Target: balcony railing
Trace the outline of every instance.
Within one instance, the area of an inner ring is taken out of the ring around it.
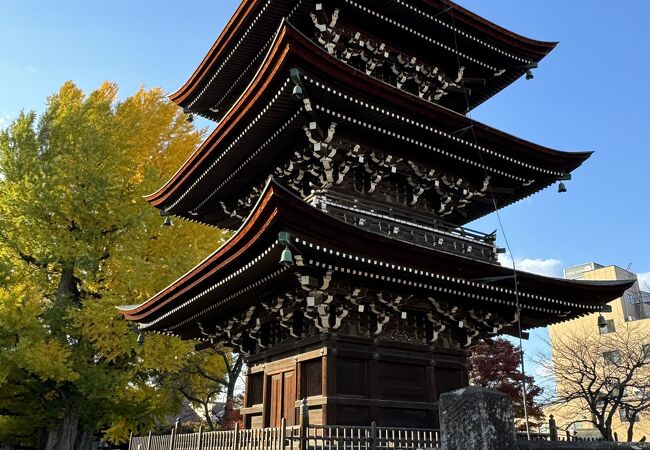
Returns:
[[[395,239],[437,249],[444,252],[456,254],[488,262],[497,263],[496,233],[483,233],[463,227],[458,227],[433,217],[427,217],[416,211],[406,211],[383,204],[355,199],[349,199],[337,193],[335,197],[329,193],[312,197],[310,201],[314,206],[343,221],[363,229],[385,235]]]

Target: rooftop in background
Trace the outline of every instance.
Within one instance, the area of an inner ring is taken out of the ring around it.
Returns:
[[[604,267],[604,266],[594,262],[588,262],[590,263],[581,264],[573,266],[568,267],[564,269],[564,279],[571,279],[575,280],[584,278],[584,272],[590,271]]]
[[[637,278],[636,274],[628,270],[615,265],[604,266],[595,262],[589,262],[573,266],[564,269],[564,276],[566,279],[579,280],[637,280],[637,282],[629,289],[624,294],[621,298],[613,301],[612,304],[615,315],[620,303],[620,318],[627,322],[650,318],[650,293],[642,290]]]

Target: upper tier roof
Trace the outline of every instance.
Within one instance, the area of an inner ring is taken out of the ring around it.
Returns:
[[[310,13],[316,12],[316,5],[322,3],[326,12],[332,13],[335,9],[339,10],[337,26],[344,25],[349,31],[360,30],[362,37],[394,47],[396,51],[425,60],[440,67],[454,78],[459,65],[464,67],[467,86],[472,91],[467,100],[464,94],[444,96],[439,101],[442,105],[463,113],[478,105],[520,77],[553,49],[556,43],[538,41],[523,37],[496,25],[447,0],[300,0],[243,0],[239,7],[205,57],[189,79],[171,98],[179,105],[214,120],[220,119],[239,96],[253,77],[271,43],[282,19],[289,21],[311,39],[318,40]]]
[[[590,156],[589,152],[567,153],[531,143],[469,119],[465,116],[395,88],[341,62],[307,39],[292,26],[285,24],[280,29],[255,77],[213,132],[163,187],[145,198],[153,205],[168,213],[215,225],[235,227],[240,222],[224,215],[219,202],[243,197],[288,159],[297,146],[310,144],[302,127],[315,123],[325,129],[335,121],[337,134],[378,150],[433,167],[451,171],[466,178],[483,179],[486,171],[499,208],[528,196],[553,183],[579,166]],[[491,201],[474,202],[467,205],[462,212],[445,218],[449,222],[460,225],[492,212],[494,207]],[[292,98],[291,68],[298,68],[306,97],[302,101]],[[472,133],[476,136],[478,145],[473,142]]]
[[[295,284],[300,276],[329,271],[332,280],[346,280],[361,288],[367,285],[392,292],[404,291],[410,295],[432,296],[466,312],[471,308],[506,316],[514,311],[518,297],[521,307],[521,318],[524,329],[546,325],[602,310],[605,304],[622,295],[635,281],[586,282],[551,278],[520,271],[516,272],[518,291],[513,290],[513,269],[401,241],[387,235],[360,229],[333,217],[306,203],[278,184],[271,182],[267,186],[252,213],[228,242],[185,275],[141,305],[120,307],[126,318],[140,323],[142,329],[164,331],[186,338],[201,337],[198,323],[212,323],[225,320]],[[280,265],[280,254],[286,243],[279,242],[279,232],[287,232],[296,262],[295,266]]]

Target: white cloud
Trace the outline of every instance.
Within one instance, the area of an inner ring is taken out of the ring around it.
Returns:
[[[517,269],[518,270],[529,272],[552,277],[562,277],[562,261],[554,258],[548,258],[544,259],[540,258],[515,258],[514,262]],[[499,262],[504,266],[513,267],[513,260],[510,254],[499,254]]]
[[[10,123],[10,119],[8,115],[2,112],[0,112],[0,130],[6,128],[9,124]]]
[[[637,276],[639,284],[639,288],[642,290],[646,291],[650,291],[650,272],[645,272],[643,273],[638,273]]]
[[[539,377],[552,377],[553,375],[552,369],[551,371],[549,367],[540,366],[542,365],[538,365],[535,369],[535,375]]]

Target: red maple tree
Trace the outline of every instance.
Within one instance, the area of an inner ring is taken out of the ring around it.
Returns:
[[[520,354],[518,349],[508,340],[501,338],[497,338],[487,342],[482,342],[471,348],[470,365],[470,384],[497,390],[506,394],[512,398],[516,419],[524,419],[524,414],[522,388],[522,381],[525,380],[526,386],[526,402],[530,425],[538,426],[544,415],[540,405],[535,401],[543,393],[543,388],[535,384],[535,378],[530,375],[523,376],[520,369]]]

